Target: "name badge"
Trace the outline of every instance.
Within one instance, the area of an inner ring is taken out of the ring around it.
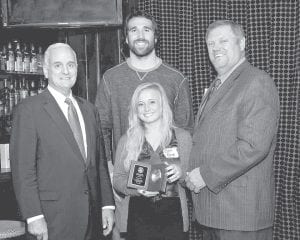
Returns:
[[[173,147],[171,148],[165,148],[163,151],[164,156],[167,158],[178,158],[179,156],[177,149],[177,147]]]

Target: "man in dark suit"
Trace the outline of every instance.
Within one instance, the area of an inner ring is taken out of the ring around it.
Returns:
[[[186,184],[192,192],[196,218],[203,232],[205,240],[236,239],[244,239],[267,240],[272,239],[272,230],[274,210],[274,186],[273,159],[276,142],[276,137],[279,115],[279,97],[274,83],[268,74],[250,65],[245,58],[245,36],[241,26],[231,21],[224,21],[213,22],[208,28],[206,40],[210,59],[218,75],[204,96],[198,112],[193,137],[193,145],[190,158],[190,170],[186,178]]]
[[[69,240],[84,240],[99,239],[103,228],[103,235],[110,234],[114,220],[113,212],[114,204],[111,185],[105,157],[98,113],[94,106],[83,99],[72,95],[71,89],[76,82],[77,72],[77,63],[76,54],[69,45],[62,43],[57,43],[48,47],[45,53],[44,75],[48,80],[48,88],[40,95],[28,98],[18,105],[13,117],[13,124],[10,145],[10,150],[14,188],[21,213],[28,224],[28,232],[43,240],[56,240],[60,239]]]

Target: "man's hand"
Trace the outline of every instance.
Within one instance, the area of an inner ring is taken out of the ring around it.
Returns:
[[[112,230],[114,223],[114,210],[110,209],[102,209],[102,217],[103,231],[103,235],[105,236],[109,235]]]
[[[187,175],[185,179],[186,185],[190,190],[196,192],[194,193],[199,193],[201,189],[205,187],[206,185],[200,173],[200,168],[196,168],[191,171],[192,172],[187,173]]]
[[[48,240],[48,235],[47,224],[44,217],[39,219],[33,221],[33,222],[28,223],[28,232],[33,235],[37,237],[37,240]]]

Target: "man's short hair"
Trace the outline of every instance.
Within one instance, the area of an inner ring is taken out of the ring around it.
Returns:
[[[136,17],[140,17],[145,18],[151,21],[152,23],[153,28],[155,37],[157,40],[159,36],[159,31],[157,23],[154,17],[150,14],[146,12],[138,10],[131,12],[127,17],[126,16],[124,27],[124,33],[125,37],[127,37],[128,29],[128,24],[131,19]]]
[[[75,52],[70,45],[69,45],[65,43],[53,43],[55,44],[51,44],[46,50],[44,54],[44,65],[48,67],[49,63],[50,51],[53,49],[60,47],[66,47],[70,49],[73,53],[74,54],[76,63],[77,63],[77,57]]]
[[[233,32],[237,38],[241,39],[245,37],[245,33],[241,25],[234,22],[235,21],[229,20],[219,20],[212,22],[208,27],[206,33],[206,38],[205,38],[207,41],[208,35],[213,29],[214,29],[220,26],[230,26]]]

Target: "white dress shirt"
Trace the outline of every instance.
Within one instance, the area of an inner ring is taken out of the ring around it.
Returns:
[[[68,109],[69,105],[66,103],[65,102],[66,98],[72,99],[71,100],[75,108],[79,119],[80,125],[82,132],[83,139],[86,158],[87,156],[87,150],[86,131],[83,116],[77,102],[73,96],[72,93],[67,97],[66,97],[61,93],[56,90],[50,86],[48,86],[48,89],[51,94],[55,99],[63,113],[67,120],[68,120]]]

